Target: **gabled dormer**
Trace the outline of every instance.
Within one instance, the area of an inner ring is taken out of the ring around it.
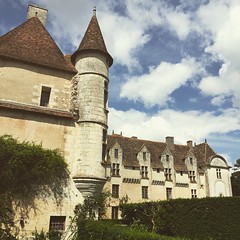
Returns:
[[[111,166],[111,176],[114,177],[120,177],[121,173],[122,163],[123,152],[121,147],[119,143],[116,141],[112,146],[109,151],[110,162]]]
[[[190,183],[195,183],[197,180],[197,168],[198,170],[197,164],[197,160],[193,153],[192,149],[191,148],[188,152],[184,161],[188,171],[188,174]]]
[[[138,151],[137,158],[139,162],[140,168],[141,179],[142,178],[149,178],[150,166],[151,161],[150,160],[151,158],[150,153],[146,146],[144,144],[139,152]]]
[[[161,161],[163,165],[164,169],[165,180],[168,181],[172,181],[173,179],[174,162],[174,158],[172,153],[168,147],[166,147],[166,148],[163,152],[161,156]]]

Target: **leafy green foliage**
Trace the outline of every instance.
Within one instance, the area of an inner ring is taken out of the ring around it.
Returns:
[[[99,220],[100,219],[102,219],[106,213],[107,208],[107,204],[110,194],[108,193],[101,193],[100,195],[96,196],[91,196],[85,197],[84,201],[82,204],[78,204],[75,208],[74,212],[77,219],[96,219],[96,212],[97,210]]]
[[[151,217],[154,224],[154,229],[157,233],[172,236],[177,236],[188,237],[191,239],[238,239],[240,234],[239,224],[240,216],[240,198],[204,198],[202,199],[177,199],[168,201],[164,201],[152,203],[152,213]],[[148,211],[150,207],[146,204],[142,204],[134,205],[128,204],[122,208],[123,214],[125,221],[131,223],[134,219],[138,218],[137,213],[134,209],[140,209],[144,208]]]
[[[27,213],[30,208],[35,208],[35,199],[40,198],[44,199],[49,196],[53,195],[59,204],[64,194],[64,188],[68,185],[69,174],[67,170],[67,165],[64,159],[58,150],[53,150],[43,149],[41,145],[37,145],[33,143],[25,142],[20,142],[8,135],[0,136],[0,203],[2,203],[0,209],[0,224],[10,224],[14,216],[13,206]]]
[[[53,231],[46,232],[46,233],[42,231],[39,234],[37,231],[33,233],[34,239],[37,240],[61,240],[62,234],[60,231],[56,231],[52,230]]]
[[[78,229],[78,239],[85,240],[92,240],[90,239],[99,240],[152,240],[167,240],[174,239],[170,237],[168,237],[160,236],[160,235],[152,233],[142,230],[141,231],[121,225],[117,225],[108,221],[106,221],[80,220],[82,221],[78,223],[81,224]],[[176,240],[181,239],[179,238],[174,238]]]

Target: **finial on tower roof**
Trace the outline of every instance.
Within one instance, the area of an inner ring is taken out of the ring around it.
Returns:
[[[96,6],[94,6],[93,11],[93,16],[96,16]]]

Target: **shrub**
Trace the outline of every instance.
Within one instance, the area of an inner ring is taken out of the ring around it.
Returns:
[[[172,236],[177,236],[188,237],[192,239],[225,239],[238,239],[240,234],[240,228],[238,227],[240,218],[240,198],[229,198],[214,198],[192,199],[178,199],[145,204],[130,204],[122,206],[123,216],[126,223],[131,224],[137,218],[144,221],[153,222],[153,228],[157,233]],[[143,213],[148,211],[149,215],[145,215],[145,219],[137,214],[139,208]]]

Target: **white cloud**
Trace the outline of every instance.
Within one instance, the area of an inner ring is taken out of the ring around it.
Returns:
[[[159,141],[164,141],[166,136],[174,136],[176,143],[185,144],[187,140],[192,140],[198,143],[203,141],[204,138],[211,139],[212,145],[216,146],[220,144],[219,140],[222,140],[220,148],[222,148],[230,140],[226,140],[226,134],[232,131],[240,131],[240,122],[239,117],[240,111],[235,109],[229,109],[224,111],[219,115],[217,115],[213,112],[191,111],[184,111],[164,110],[152,115],[148,115],[145,113],[131,109],[127,111],[119,111],[113,108],[109,108],[109,134],[113,129],[116,134],[122,132],[124,136],[136,136],[140,138]],[[231,139],[232,142],[237,140]]]
[[[172,92],[178,88],[183,85],[199,71],[198,66],[192,57],[187,59],[183,59],[180,63],[174,64],[166,62],[160,63],[157,67],[153,67],[149,69],[149,73],[144,74],[140,76],[136,76],[132,77],[123,85],[121,90],[120,97],[124,97],[130,100],[138,101],[142,102],[147,107],[151,107],[155,105],[164,105],[167,101],[172,100],[170,96]]]
[[[223,63],[219,71],[219,76],[212,76],[204,77],[200,83],[199,87],[203,94],[214,96],[212,103],[216,103],[216,100],[224,99],[225,96],[233,96],[233,98],[240,97],[240,49],[238,46],[240,41],[240,29],[237,23],[240,22],[240,1],[234,1],[236,0],[228,1],[221,0],[217,1],[212,1],[208,4],[200,8],[198,13],[202,23],[206,30],[210,31],[212,38],[212,44],[205,49],[206,52],[212,54],[213,58],[224,62]]]

